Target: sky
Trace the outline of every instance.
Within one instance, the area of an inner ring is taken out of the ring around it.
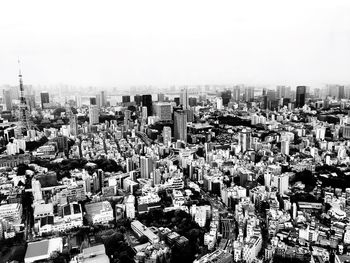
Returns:
[[[86,0],[12,0],[2,2],[0,10],[0,84],[17,85],[18,59],[20,59],[24,82],[28,84],[60,84],[108,86],[149,85],[162,86],[173,85],[232,84],[243,83],[261,85],[305,85],[316,86],[328,83],[350,84],[350,0],[242,0],[214,1],[200,0],[139,0],[115,1],[99,0],[94,1]]]

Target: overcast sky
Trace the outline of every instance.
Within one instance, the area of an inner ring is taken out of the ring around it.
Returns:
[[[17,84],[18,57],[21,61],[25,84],[48,84],[65,83],[79,85],[115,86],[122,85],[222,84],[239,83],[262,84],[296,84],[319,85],[323,83],[350,83],[350,1],[296,0],[219,1],[191,0],[158,1],[148,0],[134,1],[130,0],[116,1],[59,0],[55,1],[42,0],[2,1],[0,11],[0,84]]]

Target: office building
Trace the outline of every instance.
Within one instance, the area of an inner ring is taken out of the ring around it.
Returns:
[[[160,121],[167,121],[172,120],[172,107],[171,103],[161,102],[157,102],[159,103],[154,104],[155,116],[156,114],[157,118],[158,116]]]
[[[172,137],[171,131],[171,127],[165,126],[163,128],[163,141],[164,145],[169,146],[171,143],[171,135]]]
[[[142,117],[142,121],[146,121],[148,117],[148,111],[147,107],[143,106],[142,109],[141,113]]]
[[[7,89],[9,90],[3,90],[3,103],[5,104],[6,108],[6,110],[11,111],[12,109],[12,103],[11,90]]]
[[[41,99],[41,103],[42,109],[44,109],[47,103],[48,104],[50,102],[49,99],[49,93],[47,92],[41,92],[40,95]]]
[[[222,110],[223,108],[223,99],[221,97],[217,97],[216,100],[216,109],[218,110]]]
[[[98,124],[99,122],[99,109],[95,106],[90,106],[89,111],[89,124],[91,125]]]
[[[157,96],[158,98],[158,102],[164,102],[165,100],[165,95],[163,93],[159,93]]]
[[[85,207],[87,216],[87,220],[91,223],[95,224],[100,223],[107,223],[112,220],[114,219],[112,206],[111,205],[108,201],[103,201],[101,202],[89,203],[85,204]]]
[[[153,244],[158,243],[159,241],[159,237],[154,233],[147,227],[143,225],[140,221],[136,220],[135,220],[131,222],[131,228],[138,237],[145,236],[147,237],[149,242]]]
[[[235,86],[233,90],[233,94],[232,96],[233,100],[237,102],[238,101],[240,101],[240,86]]]
[[[244,95],[245,97],[245,101],[248,102],[252,101],[254,98],[254,87],[247,87],[246,86]]]
[[[125,95],[123,96],[122,97],[122,103],[129,103],[130,101],[130,96],[129,95]]]
[[[105,91],[101,91],[100,93],[101,103],[101,107],[105,107],[107,104],[106,94]]]
[[[222,102],[224,106],[227,106],[231,99],[231,90],[225,90],[227,91],[223,91],[221,94]]]
[[[97,106],[97,102],[96,97],[90,97],[90,105],[92,105]]]
[[[281,143],[281,153],[285,155],[289,155],[289,141],[287,140],[282,140]]]
[[[150,178],[151,173],[153,170],[153,161],[151,157],[145,156],[141,156],[140,158],[140,162],[141,178],[145,178],[146,179]]]
[[[101,108],[101,96],[102,95],[98,94],[96,96],[96,106],[99,108]]]
[[[142,96],[140,95],[135,95],[134,97],[134,101],[137,106],[141,106],[142,100]]]
[[[180,98],[180,106],[181,104],[183,109],[188,109],[189,106],[188,101],[189,103],[188,96],[188,91],[186,86],[185,89],[184,87],[181,91]]]
[[[190,97],[189,100],[189,105],[190,107],[194,107],[197,106],[197,98],[193,97]]]
[[[306,86],[297,86],[296,93],[296,108],[300,108],[304,106],[305,105],[306,91]]]
[[[240,133],[239,131],[239,143],[241,147],[241,151],[244,153],[245,152],[249,149],[251,148],[251,131],[247,129],[243,129]]]
[[[181,140],[187,142],[187,115],[186,111],[182,111],[176,111],[174,114],[174,136],[176,140]]]
[[[142,95],[142,106],[147,108],[147,116],[152,116],[152,95]]]
[[[73,114],[70,117],[69,123],[70,127],[70,134],[74,136],[78,135],[78,119],[77,115]]]

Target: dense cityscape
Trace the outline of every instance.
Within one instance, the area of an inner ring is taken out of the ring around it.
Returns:
[[[163,92],[154,93],[153,87],[133,88],[121,95],[112,90],[81,89],[87,91],[82,94],[67,85],[48,92],[33,86],[25,85],[19,72],[19,85],[1,87],[0,150],[0,262],[70,262],[74,263],[131,262],[147,263],[180,262],[218,262],[222,263],[237,262],[350,262],[350,166],[350,86],[330,85],[320,88],[297,86],[258,87],[243,85],[214,85],[170,87]]]

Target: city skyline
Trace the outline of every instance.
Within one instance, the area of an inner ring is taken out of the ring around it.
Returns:
[[[278,1],[251,1],[244,3],[236,1],[222,1],[219,5],[209,1],[196,1],[189,3],[182,1],[169,5],[159,1],[134,1],[126,3],[106,1],[102,6],[93,1],[73,2],[61,1],[48,4],[44,1],[29,3],[25,1],[12,1],[4,5],[5,14],[0,18],[0,32],[3,40],[1,44],[0,84],[16,85],[18,68],[17,59],[21,59],[25,83],[49,85],[59,83],[67,83],[72,85],[117,87],[137,85],[152,85],[156,86],[246,83],[250,85],[277,85],[281,84],[295,86],[302,85],[318,87],[328,83],[350,84],[350,78],[346,70],[350,67],[349,35],[350,29],[350,20],[347,14],[350,10],[350,4],[345,1],[330,2],[326,1],[289,1],[282,4]]]

